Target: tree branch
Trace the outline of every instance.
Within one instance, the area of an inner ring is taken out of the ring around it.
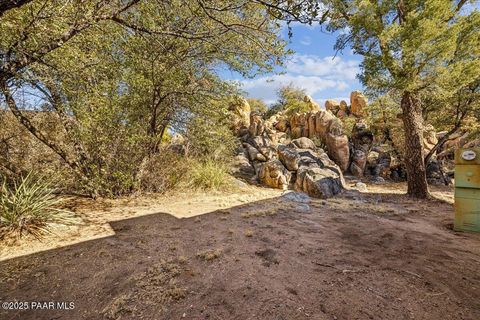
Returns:
[[[6,12],[12,9],[19,8],[33,1],[31,0],[3,0],[1,1],[0,2],[0,17]]]

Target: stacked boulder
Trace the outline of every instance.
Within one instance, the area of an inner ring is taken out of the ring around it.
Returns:
[[[353,128],[351,136],[352,148],[354,150],[352,154],[352,160],[350,166],[350,172],[355,176],[359,177],[363,176],[367,164],[367,160],[369,156],[375,156],[370,154],[373,145],[374,139],[373,133],[369,129],[367,125],[362,121],[355,123]]]
[[[326,100],[325,105],[325,109],[330,112],[337,117],[341,119],[348,118],[348,117],[355,118],[361,118],[365,116],[365,110],[367,106],[368,102],[367,98],[359,91],[352,91],[350,97],[350,107],[344,99],[339,102],[337,100],[331,99]]]
[[[342,139],[344,135],[335,122],[335,117],[326,111],[318,110],[319,106],[307,96],[304,101],[310,102],[312,111],[300,114],[296,113],[290,116],[280,113],[265,121],[259,113],[251,112],[247,127],[247,121],[242,121],[242,114],[238,112],[239,108],[232,109],[237,119],[233,119],[235,124],[243,123],[243,127],[236,127],[236,131],[242,142],[242,146],[235,158],[240,169],[235,172],[240,173],[246,173],[250,171],[244,166],[248,161],[253,169],[249,178],[269,187],[284,189],[289,188],[304,192],[314,197],[327,198],[339,193],[343,188],[344,183],[342,171],[348,169],[348,139],[345,135],[345,148],[333,149],[335,157],[339,159],[345,158],[345,164],[343,169],[334,162],[324,150],[316,145],[309,136],[330,145],[342,145],[338,140]]]
[[[248,173],[249,179],[271,187],[283,189],[289,188],[305,192],[314,197],[326,198],[339,193],[344,186],[343,173],[348,173],[358,177],[368,176],[370,180],[380,183],[388,179],[401,181],[406,179],[406,172],[402,162],[403,154],[401,149],[403,134],[397,134],[395,128],[390,128],[390,142],[375,137],[365,121],[367,102],[366,98],[360,91],[353,91],[350,96],[350,106],[346,101],[326,100],[324,110],[309,96],[303,97],[309,108],[308,112],[290,114],[286,112],[279,112],[266,120],[261,114],[250,112],[250,108],[245,100],[240,100],[239,106],[232,107],[235,118],[233,122],[235,131],[242,141],[242,146],[235,160],[241,165],[243,173]],[[433,127],[426,127],[424,145],[426,152],[430,151],[438,141],[438,136]],[[429,181],[444,181],[444,174],[434,165],[430,165],[428,172],[433,172]],[[348,124],[352,127],[348,137],[343,126]],[[250,163],[250,170],[246,167]]]
[[[329,111],[321,110],[315,112],[295,113],[288,118],[284,115],[277,115],[274,125],[275,129],[284,133],[293,139],[304,137],[314,140],[318,140],[319,143],[326,146],[328,155],[340,168],[344,173],[348,168],[350,153],[347,135],[343,131],[343,127],[342,122]]]
[[[314,197],[323,198],[327,198],[338,194],[343,188],[344,183],[342,173],[340,169],[328,156],[323,150],[316,147],[313,141],[305,137],[292,140],[289,144],[276,144],[276,155],[271,154],[271,159],[257,166],[257,175],[260,183],[267,186],[283,189],[291,188],[297,191],[302,191]]]

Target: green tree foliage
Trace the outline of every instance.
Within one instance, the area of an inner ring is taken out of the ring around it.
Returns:
[[[22,1],[0,13],[0,88],[9,108],[21,124],[34,136],[60,157],[71,169],[90,193],[119,194],[133,190],[143,163],[160,151],[160,145],[167,132],[182,132],[191,139],[191,152],[197,156],[215,153],[220,142],[229,149],[231,139],[224,123],[227,114],[219,101],[238,92],[236,87],[219,79],[216,73],[222,68],[227,68],[248,76],[271,71],[281,63],[286,52],[284,42],[278,35],[280,24],[276,17],[289,21],[307,18],[303,10],[315,10],[315,6],[302,6],[308,2],[260,1],[139,1],[88,0],[82,2],[38,1]],[[63,128],[62,140],[50,135],[26,117],[25,109],[38,107],[37,98],[30,98],[25,105],[18,97],[19,91],[40,99],[44,108],[53,114]]]
[[[267,117],[279,112],[284,112],[289,115],[296,113],[306,112],[310,110],[308,104],[304,100],[306,93],[305,89],[299,88],[291,84],[286,86],[281,87],[277,92],[278,100],[274,105],[272,105],[267,114]]]
[[[262,113],[264,113],[268,111],[268,106],[262,99],[250,98],[246,100],[249,104],[251,108],[251,111]]]
[[[432,94],[429,92],[423,93],[422,103],[424,118],[437,129],[446,132],[436,145],[426,156],[427,163],[430,157],[448,141],[450,137],[459,131],[467,133],[474,139],[479,134],[480,124],[479,120],[480,110],[480,79],[478,76],[476,80],[459,88],[452,94]]]
[[[349,0],[328,0],[324,2],[330,19],[328,30],[344,30],[343,34],[338,39],[336,48],[340,50],[350,44],[355,52],[364,57],[360,79],[372,92],[383,93],[396,89],[401,95],[402,118],[405,130],[405,159],[408,177],[408,194],[417,197],[428,197],[428,187],[426,183],[424,156],[422,140],[423,117],[421,103],[422,93],[428,90],[430,94],[451,97],[474,81],[480,72],[480,13],[477,9],[470,12],[462,12],[466,4],[474,1],[418,0],[383,1]]]

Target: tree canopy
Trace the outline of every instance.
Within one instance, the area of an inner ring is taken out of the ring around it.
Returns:
[[[324,0],[329,19],[328,29],[332,31],[343,30],[336,43],[337,51],[351,46],[355,53],[364,57],[361,67],[360,79],[373,95],[384,94],[393,90],[399,93],[405,133],[406,162],[410,195],[418,197],[428,197],[422,140],[423,121],[422,98],[426,94],[440,96],[447,100],[459,95],[464,90],[475,82],[480,72],[480,13],[477,9],[467,13],[462,10],[469,1],[463,0],[448,1],[442,0],[394,0],[385,1],[349,0]]]
[[[217,74],[220,69],[228,68],[249,77],[272,70],[282,63],[287,52],[284,41],[279,36],[280,20],[310,19],[304,10],[316,10],[308,1],[291,2],[281,1],[139,1],[90,0],[81,2],[39,1],[12,2],[1,7],[0,30],[0,89],[9,108],[22,125],[63,160],[85,184],[86,188],[92,191],[111,188],[126,181],[127,189],[131,187],[140,163],[157,152],[161,141],[168,130],[183,133],[194,119],[197,124],[212,122],[225,134],[221,119],[226,117],[225,110],[218,101],[238,92],[238,88],[220,79]],[[55,113],[62,125],[65,137],[60,140],[46,133],[28,117],[24,110],[40,108]],[[20,92],[30,98],[19,99]]]

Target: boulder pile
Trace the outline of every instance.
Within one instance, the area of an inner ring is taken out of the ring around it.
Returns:
[[[381,183],[388,179],[397,181],[405,180],[406,175],[402,159],[402,150],[396,150],[403,135],[398,135],[398,139],[388,143],[375,136],[368,126],[365,118],[368,101],[360,91],[353,91],[350,96],[350,105],[346,101],[326,100],[324,111],[310,96],[305,96],[304,100],[309,106],[309,112],[297,113],[279,112],[267,119],[261,114],[250,111],[250,107],[245,99],[241,99],[239,105],[231,107],[234,116],[233,128],[242,143],[236,157],[237,169],[246,178],[269,187],[302,191],[314,197],[327,198],[339,193],[344,185],[343,173],[347,173],[357,177],[367,176],[372,182]],[[440,165],[433,163],[428,167],[429,182],[433,183],[446,181]],[[433,127],[426,127],[424,145],[426,153],[432,149],[439,139]],[[345,132],[345,125],[348,121],[352,125],[351,132]]]
[[[314,197],[327,198],[339,193],[344,187],[343,173],[348,170],[350,162],[350,149],[348,137],[343,131],[343,127],[341,121],[329,111],[321,110],[311,97],[307,96],[303,100],[308,103],[311,111],[304,113],[295,113],[288,115],[283,112],[278,113],[268,119],[264,119],[260,114],[251,111],[248,122],[245,118],[245,111],[251,109],[244,103],[240,106],[236,106],[231,109],[234,115],[233,128],[243,144],[236,157],[237,168],[236,172],[245,174],[249,171],[246,165],[248,161],[253,169],[251,179],[269,187],[302,191]]]

